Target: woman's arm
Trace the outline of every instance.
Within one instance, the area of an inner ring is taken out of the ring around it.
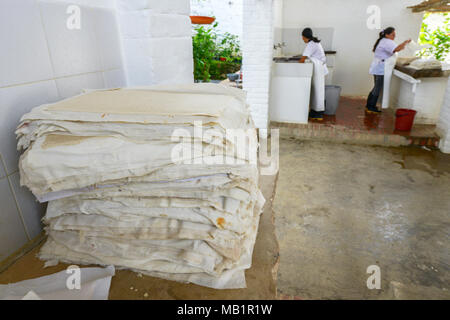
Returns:
[[[411,39],[405,41],[395,48],[393,52],[395,53],[400,51],[404,49],[405,49],[406,45],[411,42]]]

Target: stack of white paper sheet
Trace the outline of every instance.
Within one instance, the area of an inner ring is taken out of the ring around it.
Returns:
[[[48,239],[40,253],[40,258],[54,264],[58,261],[82,264],[114,265],[118,268],[125,268],[153,276],[221,289],[245,287],[245,269],[250,268],[260,215],[264,201],[258,186],[257,145],[256,131],[242,91],[211,84],[187,85],[94,91],[53,104],[41,106],[24,115],[17,130],[18,147],[25,150],[20,160],[21,184],[27,186],[41,202],[49,201],[47,212],[44,218]]]

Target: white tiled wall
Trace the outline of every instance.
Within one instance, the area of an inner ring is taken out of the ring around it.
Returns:
[[[4,0],[0,2],[1,9],[0,12],[0,38],[2,42],[0,53],[0,87],[9,86],[22,83],[38,81],[52,78],[53,74],[46,40],[42,24],[39,7],[35,0]]]
[[[250,106],[253,119],[257,127],[264,129],[268,127],[268,116],[270,79],[273,53],[273,17],[272,13],[274,4],[272,0],[244,0],[244,7],[243,47],[243,85],[244,89],[247,93],[247,100]]]
[[[121,37],[124,49],[125,67],[127,71],[127,81],[130,86],[161,84],[193,83],[193,58],[191,32],[191,24],[189,16],[190,10],[190,0],[182,0],[159,1],[155,0],[117,0],[117,4]]]
[[[58,86],[59,96],[62,98],[67,98],[76,95],[80,93],[80,88],[100,89],[105,87],[105,82],[102,73],[96,72],[91,73],[87,73],[75,76],[64,78],[60,78],[56,80],[57,88]]]
[[[0,261],[5,259],[15,251],[27,242],[29,238],[23,226],[23,221],[17,210],[17,205],[10,184],[9,178],[0,179],[0,194],[1,212],[0,235],[1,246],[0,247]]]
[[[440,145],[440,149],[445,153],[450,153],[450,78],[449,78],[443,104],[441,111],[440,119],[438,123],[438,131],[441,138]]]
[[[127,86],[116,17],[114,0],[64,0],[52,1],[30,0],[0,0],[0,39],[1,43],[0,58],[0,262],[41,232],[42,228],[40,220],[43,213],[43,207],[35,201],[34,196],[25,188],[20,187],[18,168],[18,155],[14,131],[21,116],[34,107],[78,94],[84,89]],[[81,9],[81,30],[67,30],[66,25],[68,4],[79,4]]]

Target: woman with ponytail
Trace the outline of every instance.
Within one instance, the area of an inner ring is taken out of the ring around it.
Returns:
[[[319,39],[313,36],[313,32],[311,28],[305,28],[302,33],[302,37],[303,41],[307,44],[302,56],[299,62],[304,64],[307,58],[313,61],[315,65],[315,71],[313,77],[311,110],[309,114],[309,119],[322,121],[325,108],[325,76],[329,73],[326,64],[326,56],[323,48],[321,44]],[[320,81],[320,85],[314,85],[315,81],[315,75],[319,72],[316,72],[316,67],[320,69],[320,74],[324,77],[322,78],[316,80]]]
[[[385,61],[397,52],[402,51],[411,40],[407,40],[398,46],[394,41],[396,35],[395,28],[389,27],[380,32],[379,37],[374,46],[373,51],[375,56],[372,64],[370,68],[370,72],[374,77],[375,85],[368,97],[366,108],[367,113],[380,113],[380,112],[376,105],[384,85],[384,75]]]
[[[303,41],[307,44],[302,56],[300,62],[303,63],[305,62],[306,58],[315,58],[323,62],[324,63],[326,63],[326,56],[323,48],[321,44],[320,45],[321,40],[320,40],[316,37],[313,36],[313,32],[311,28],[305,28],[302,33],[302,37]]]

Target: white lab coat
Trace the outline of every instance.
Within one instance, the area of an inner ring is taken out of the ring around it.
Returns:
[[[309,58],[312,62],[314,66],[314,71],[313,72],[311,93],[310,108],[315,111],[319,112],[321,111],[325,111],[325,76],[329,73],[327,66],[323,62],[316,58]]]

